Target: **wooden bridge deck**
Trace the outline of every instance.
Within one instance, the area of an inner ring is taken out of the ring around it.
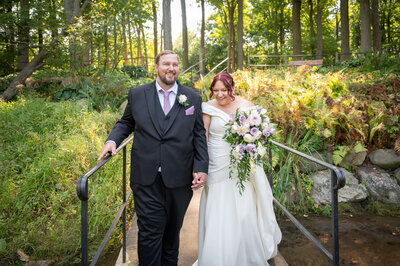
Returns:
[[[194,194],[186,214],[183,226],[181,232],[181,239],[178,264],[180,266],[191,266],[197,259],[197,236],[198,214],[199,205],[201,193],[201,190],[196,190]],[[127,252],[126,263],[122,263],[122,248],[116,263],[117,266],[138,266],[137,245],[137,228],[136,217],[135,215],[127,235]],[[277,256],[269,261],[269,265],[284,266],[288,265],[279,252]]]

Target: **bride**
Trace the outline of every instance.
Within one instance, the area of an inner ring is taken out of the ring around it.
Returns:
[[[236,184],[237,180],[229,178],[230,146],[223,138],[226,129],[226,125],[238,108],[246,108],[254,105],[250,102],[234,95],[234,80],[226,71],[215,76],[210,87],[211,91],[210,98],[214,96],[214,99],[202,105],[204,125],[205,125],[208,143],[209,163],[209,174],[201,196],[199,213],[198,260],[194,265],[205,266],[223,266],[268,265],[268,260],[277,254],[277,246],[281,239],[281,232],[276,221],[272,203],[273,195],[266,176],[262,167],[258,165],[256,172],[250,177],[250,181],[246,182],[244,191],[240,194]]]

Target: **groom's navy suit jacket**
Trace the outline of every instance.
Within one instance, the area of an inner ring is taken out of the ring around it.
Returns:
[[[118,147],[124,139],[134,132],[134,137],[131,154],[131,184],[151,185],[156,178],[159,167],[161,166],[162,178],[166,187],[175,188],[190,185],[193,179],[191,171],[208,173],[208,155],[204,125],[202,120],[201,97],[193,90],[178,83],[177,99],[182,94],[187,97],[188,106],[182,106],[177,100],[166,117],[164,114],[157,94],[155,82],[130,89],[127,106],[122,117],[115,125],[107,140],[114,140]],[[187,111],[191,106],[195,106],[193,114]]]

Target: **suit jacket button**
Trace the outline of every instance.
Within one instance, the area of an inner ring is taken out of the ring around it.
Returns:
[[[164,144],[164,140],[161,140],[161,144]]]

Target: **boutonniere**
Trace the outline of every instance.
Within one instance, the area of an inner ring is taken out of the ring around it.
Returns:
[[[180,94],[178,97],[178,103],[183,106],[185,107],[189,105],[187,97],[185,94]]]

